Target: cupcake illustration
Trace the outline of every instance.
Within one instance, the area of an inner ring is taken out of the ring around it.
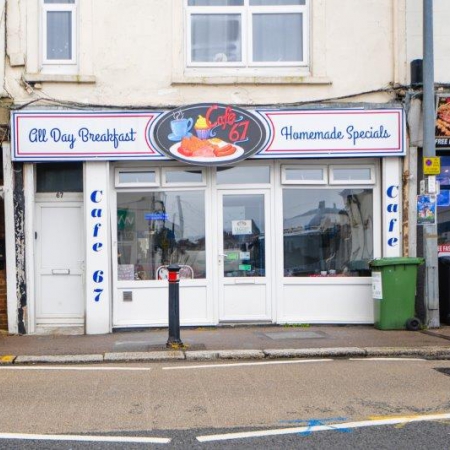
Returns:
[[[195,123],[194,128],[195,131],[199,139],[207,139],[210,137],[211,129],[210,124],[206,119],[206,118],[201,115],[199,115]]]

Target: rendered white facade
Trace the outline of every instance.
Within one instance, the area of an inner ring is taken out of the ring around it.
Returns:
[[[373,311],[370,276],[340,278],[288,277],[282,264],[284,252],[282,199],[287,190],[305,187],[289,184],[284,177],[286,167],[319,169],[331,175],[336,167],[370,168],[373,178],[364,181],[335,183],[336,189],[373,190],[373,213],[361,226],[374,231],[370,247],[373,257],[401,255],[403,251],[402,192],[403,156],[371,156],[354,158],[344,153],[338,157],[303,158],[297,155],[289,159],[248,160],[239,164],[241,168],[265,166],[270,172],[269,181],[220,186],[219,171],[213,168],[204,169],[199,184],[172,186],[162,178],[171,169],[188,167],[169,161],[108,160],[83,163],[83,195],[37,192],[38,166],[32,159],[23,163],[25,204],[26,278],[27,303],[26,330],[31,333],[64,332],[109,333],[113,328],[155,326],[165,326],[167,322],[167,285],[162,280],[119,280],[117,211],[120,195],[138,191],[138,187],[122,187],[115,177],[122,170],[156,170],[162,179],[156,190],[172,192],[202,192],[204,203],[207,277],[181,281],[181,325],[213,325],[230,322],[309,323],[373,323]],[[316,110],[357,108],[375,111],[402,106],[396,97],[396,86],[406,84],[409,76],[409,57],[414,55],[414,45],[405,40],[407,22],[406,1],[315,0],[310,2],[308,29],[308,65],[296,67],[261,67],[251,70],[234,67],[187,67],[185,0],[80,0],[76,1],[76,53],[70,64],[50,64],[42,59],[42,0],[14,0],[7,3],[5,91],[12,97],[14,107],[30,111],[51,111],[63,117],[64,111],[168,111],[184,105],[214,103],[282,110],[287,108]],[[266,276],[245,281],[224,278],[222,271],[225,243],[221,237],[226,202],[238,193],[246,192],[256,201],[263,197],[264,224],[272,239],[266,238]],[[75,273],[57,252],[46,253],[38,241],[50,224],[65,217],[52,207],[66,203],[82,230],[80,242],[85,254],[77,260],[83,272],[78,281],[83,293],[76,307],[64,309],[64,282],[58,295],[46,291],[46,273],[38,257],[43,256],[60,261],[50,269],[53,275],[62,276]],[[17,332],[16,273],[12,267],[8,282],[10,331]],[[305,188],[332,189],[334,183],[329,175],[321,186],[309,185]],[[15,164],[10,146],[3,146],[7,164]],[[16,247],[11,237],[7,245],[9,259],[15,258]],[[12,189],[5,202],[12,215]],[[103,289],[100,302],[91,295],[97,289]],[[52,301],[41,303],[44,290]],[[13,172],[8,171],[9,183],[14,186]],[[83,214],[80,218],[76,211],[81,201]],[[102,242],[102,254],[92,252]],[[104,272],[96,273],[98,259]],[[407,154],[406,135],[401,144]],[[148,184],[141,192],[151,192]],[[18,143],[14,134],[12,148]]]

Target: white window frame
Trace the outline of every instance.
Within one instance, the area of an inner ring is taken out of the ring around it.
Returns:
[[[244,6],[188,6],[188,0],[184,0],[185,2],[186,33],[185,38],[185,55],[187,68],[214,68],[255,69],[253,70],[272,68],[301,69],[309,68],[310,26],[309,28],[310,14],[310,0],[305,0],[305,5],[263,6],[249,6],[249,0],[244,0]],[[299,62],[295,61],[289,62],[255,62],[251,60],[252,56],[253,42],[252,36],[253,16],[264,13],[276,13],[280,14],[299,13],[303,14],[303,61]],[[191,54],[192,41],[191,40],[191,20],[192,16],[198,14],[240,14],[242,27],[242,62],[196,62],[192,61]]]
[[[168,172],[173,172],[188,171],[190,166],[178,166],[174,167],[162,167],[162,174],[161,187],[176,187],[180,186],[193,187],[197,186],[200,187],[206,186],[206,182],[205,169],[198,166],[199,167],[192,166],[190,170],[196,170],[201,172],[202,181],[196,182],[168,182],[166,176]]]
[[[282,179],[282,184],[293,185],[328,185],[328,173],[326,165],[282,165],[281,169]],[[292,179],[287,179],[286,172],[288,170],[322,170],[322,179]]]
[[[160,168],[115,168],[115,187],[156,187],[160,188]],[[135,173],[140,171],[141,173],[150,172],[155,173],[155,182],[120,182],[120,173]]]
[[[60,66],[77,65],[77,54],[78,50],[77,39],[77,0],[73,3],[63,4],[48,4],[41,0],[41,8],[42,13],[41,20],[41,37],[42,47],[41,45],[42,63],[45,66]],[[72,47],[72,58],[59,60],[49,59],[47,55],[47,16],[49,12],[56,12],[54,11],[71,12],[71,29],[72,33],[71,37]]]
[[[376,183],[376,173],[374,165],[329,165],[329,185],[373,185]],[[351,169],[357,170],[368,169],[370,172],[370,179],[359,179],[349,180],[335,179],[334,169]]]

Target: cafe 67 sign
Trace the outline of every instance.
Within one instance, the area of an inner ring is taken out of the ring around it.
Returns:
[[[105,160],[159,160],[176,159],[188,164],[212,166],[228,165],[247,158],[268,158],[272,159],[304,157],[401,156],[405,153],[404,113],[401,108],[377,109],[246,109],[230,105],[214,103],[206,103],[185,106],[169,111],[66,111],[56,110],[36,111],[32,110],[11,112],[12,158],[18,161]]]

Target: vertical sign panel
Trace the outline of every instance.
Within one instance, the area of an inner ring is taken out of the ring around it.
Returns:
[[[385,158],[383,161],[382,205],[383,211],[383,257],[396,257],[402,255],[402,244],[401,237],[402,221],[401,217],[402,197],[402,190],[400,173],[401,173],[400,158]]]
[[[110,332],[111,281],[110,270],[110,258],[108,252],[109,245],[108,215],[108,163],[102,162],[92,162],[86,164],[85,175],[85,206],[86,228],[86,318],[86,334],[102,334]]]

